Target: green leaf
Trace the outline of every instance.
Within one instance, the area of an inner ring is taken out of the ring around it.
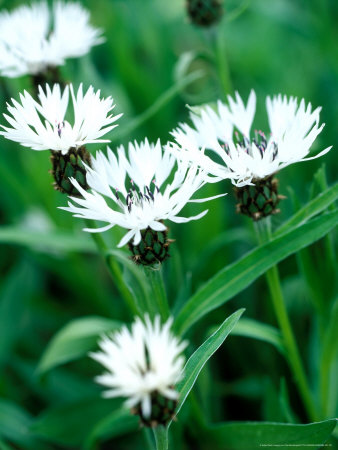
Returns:
[[[131,415],[130,410],[123,408],[121,408],[114,411],[95,425],[90,434],[87,438],[84,444],[84,449],[88,450],[96,448],[99,441],[109,439],[128,433],[139,430],[139,419],[135,416]]]
[[[200,373],[204,366],[210,358],[218,349],[223,343],[238,321],[245,309],[240,309],[227,318],[215,332],[191,355],[184,368],[184,374],[182,379],[176,386],[176,388],[179,393],[179,399],[176,414],[179,412],[196,381]],[[170,421],[166,427],[158,427],[154,432],[157,450],[168,450],[168,430],[172,421]]]
[[[4,279],[0,293],[0,365],[12,357],[13,348],[20,339],[25,327],[24,323],[29,309],[29,302],[39,283],[39,275],[33,265],[27,261],[22,260],[9,272],[8,276]]]
[[[112,257],[118,261],[124,267],[123,279],[132,295],[135,301],[136,306],[141,314],[148,309],[147,304],[150,290],[143,272],[142,271],[141,267],[137,266],[124,252],[116,250],[110,250],[106,256],[108,259]]]
[[[4,399],[0,399],[0,438],[18,445],[23,449],[44,449],[45,447],[42,443],[38,443],[36,439],[32,435],[29,430],[32,420],[29,414],[14,403]],[[4,445],[3,448],[7,448]]]
[[[263,422],[248,422],[226,423],[208,428],[207,438],[209,444],[213,450],[241,450],[245,449],[256,450],[275,447],[281,450],[288,450],[293,446],[300,450],[305,450],[309,448],[309,444],[312,444],[311,448],[318,448],[326,442],[335,428],[336,423],[336,419],[332,419],[326,421],[304,425]]]
[[[280,408],[286,421],[288,422],[295,423],[299,423],[299,419],[298,418],[293,411],[291,407],[290,401],[290,397],[285,379],[283,378],[282,377],[280,385],[279,398]]]
[[[12,450],[9,446],[2,441],[0,439],[0,450]]]
[[[206,363],[210,358],[218,349],[223,343],[226,338],[233,329],[244,311],[244,309],[240,309],[227,318],[215,332],[194,352],[185,365],[183,379],[177,384],[176,388],[180,395],[177,410],[176,412],[178,413],[195,383],[200,372]]]
[[[0,229],[0,243],[20,245],[31,248],[39,252],[48,253],[52,251],[63,252],[96,252],[96,249],[92,241],[89,240],[84,233],[77,235],[59,231],[49,231],[46,235],[45,233],[31,230],[23,229],[16,227],[2,226]]]
[[[69,404],[52,407],[43,412],[34,422],[30,428],[36,435],[49,441],[60,445],[69,446],[77,448],[81,448],[85,440],[95,426],[100,421],[118,407],[120,403],[115,399],[104,399],[97,396],[96,397]]]
[[[236,335],[260,340],[271,344],[277,348],[283,355],[285,351],[282,338],[280,331],[272,326],[262,323],[253,319],[245,318],[241,318],[233,330],[231,335]]]
[[[338,199],[338,182],[336,184],[326,190],[320,194],[314,199],[308,203],[277,229],[274,234],[274,237],[280,236],[291,229],[293,229],[306,222],[314,216],[322,212],[328,208],[334,202]]]
[[[181,335],[198,320],[212,310],[220,306],[250,285],[255,280],[273,266],[292,254],[316,241],[324,236],[332,229],[336,226],[338,219],[338,210],[321,216],[310,221],[264,244],[250,252],[238,261],[226,267],[220,271],[191,297],[178,314],[175,321],[175,327],[178,334]]]
[[[253,240],[252,235],[248,229],[244,228],[236,228],[227,230],[222,233],[218,234],[211,239],[206,245],[203,249],[199,256],[196,260],[191,270],[196,278],[196,273],[202,273],[205,269],[205,261],[212,260],[215,253],[220,251],[224,251],[224,247],[226,247],[236,242],[252,244]]]
[[[335,406],[337,406],[337,397],[333,393],[337,388],[337,374],[334,373],[334,365],[338,360],[338,298],[337,298],[330,312],[330,316],[329,320],[326,324],[326,328],[323,341],[320,362],[320,383],[322,407],[326,415],[329,415],[332,411],[334,415]],[[334,405],[331,412],[330,407],[333,400]]]
[[[93,316],[89,316],[73,320],[60,330],[52,339],[41,358],[37,371],[41,374],[59,365],[79,358],[85,355],[94,348],[101,334],[109,332],[121,327],[121,323],[107,318]]]

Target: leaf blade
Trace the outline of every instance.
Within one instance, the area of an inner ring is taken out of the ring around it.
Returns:
[[[294,228],[301,225],[310,219],[314,216],[322,212],[338,199],[338,183],[321,193],[315,198],[308,203],[302,208],[297,211],[293,216],[279,227],[274,233],[274,237],[280,236],[284,233],[289,229]]]
[[[270,447],[275,446],[282,450],[288,450],[292,445],[302,450],[309,448],[309,444],[313,444],[313,448],[317,448],[325,443],[330,436],[334,429],[336,424],[336,419],[332,419],[326,421],[304,425],[267,422],[231,422],[215,426],[208,428],[208,434],[216,444],[214,449],[226,448],[229,450],[237,450],[245,448],[250,448],[250,450],[258,450],[264,447]]]
[[[177,315],[175,322],[175,328],[178,334],[182,335],[191,326],[199,319],[212,310],[220,306],[247,287],[254,281],[271,267],[297,251],[309,245],[324,236],[335,227],[338,221],[338,212],[336,209],[334,212],[325,214],[304,224],[286,233],[279,237],[274,238],[269,242],[254,249],[238,261],[224,268],[220,271],[191,297]]]
[[[122,325],[119,322],[99,316],[91,316],[73,320],[56,333],[48,345],[40,360],[37,371],[40,375],[57,366],[76,359],[87,354],[95,345],[100,335],[107,332],[117,329]]]
[[[179,412],[183,404],[196,381],[197,378],[200,372],[206,363],[222,344],[232,330],[243,313],[245,309],[240,309],[227,318],[220,326],[191,356],[187,362],[184,369],[184,378],[175,386],[180,394],[179,402],[177,408],[177,413]]]
[[[234,335],[256,339],[269,343],[275,347],[279,351],[284,355],[285,351],[281,334],[279,330],[274,327],[249,318],[241,318],[233,329],[232,334]]]

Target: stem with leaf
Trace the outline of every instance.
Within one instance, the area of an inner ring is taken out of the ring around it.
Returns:
[[[164,284],[162,270],[161,266],[154,268],[145,267],[144,272],[150,287],[150,296],[149,302],[151,306],[149,313],[152,315],[156,315],[156,313],[159,313],[163,322],[167,320],[170,314],[166,292]]]
[[[300,394],[309,417],[313,421],[317,421],[317,414],[312,397],[299,352],[288,316],[279,277],[278,266],[274,266],[266,272],[266,276],[274,310],[283,338],[288,363],[292,372]],[[255,223],[258,237],[260,243],[271,240],[271,225],[270,216]]]
[[[168,450],[168,428],[161,425],[153,429],[156,445],[157,450]]]
[[[108,248],[101,234],[99,233],[90,233],[101,255],[105,256],[107,266],[110,274],[115,283],[115,285],[119,291],[125,302],[130,310],[134,315],[138,314],[138,309],[136,305],[133,297],[131,293],[125,283],[122,274],[120,267],[112,255],[107,255]],[[91,222],[87,219],[84,219],[86,224],[90,229],[92,226]]]

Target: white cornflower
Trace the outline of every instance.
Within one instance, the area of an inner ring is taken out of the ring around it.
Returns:
[[[138,245],[141,240],[141,231],[150,228],[155,231],[163,232],[166,228],[162,221],[167,220],[178,223],[186,222],[199,219],[206,214],[207,210],[195,216],[187,218],[178,215],[188,202],[203,202],[220,196],[197,200],[190,200],[194,193],[206,183],[204,173],[195,166],[189,167],[189,163],[178,160],[167,150],[163,150],[159,140],[156,144],[149,143],[146,139],[143,143],[129,143],[127,156],[123,145],[118,150],[118,157],[108,148],[108,158],[100,151],[96,153],[96,158],[92,158],[92,167],[86,166],[87,172],[86,180],[92,192],[83,190],[74,179],[70,179],[83,198],[69,197],[73,202],[69,202],[67,207],[61,208],[72,213],[77,217],[107,222],[106,226],[96,229],[84,229],[84,231],[95,232],[105,231],[116,225],[129,230],[117,246],[122,247],[133,238],[133,245]],[[177,167],[174,171],[172,181],[168,179],[173,171],[176,162]],[[103,196],[107,198],[108,204]]]
[[[325,125],[319,125],[319,115],[321,107],[312,111],[311,103],[306,106],[303,98],[298,106],[297,98],[278,95],[271,98],[267,97],[266,104],[271,134],[267,138],[262,131],[255,131],[252,137],[251,129],[256,109],[256,97],[255,92],[251,91],[246,107],[237,92],[235,100],[228,96],[229,106],[218,100],[216,113],[210,106],[201,109],[200,114],[190,113],[194,128],[182,123],[172,134],[177,143],[169,143],[168,147],[182,158],[197,164],[210,175],[209,181],[217,181],[221,179],[230,178],[235,185],[239,187],[250,184],[256,180],[263,179],[273,174],[279,170],[295,162],[317,158],[328,152],[331,147],[325,149],[314,157],[306,158],[314,141]]]
[[[96,377],[96,381],[109,389],[102,394],[105,398],[116,397],[127,397],[126,407],[139,409],[141,417],[146,420],[154,419],[152,409],[154,396],[160,395],[175,402],[178,398],[178,393],[174,388],[175,384],[182,378],[185,359],[181,354],[188,342],[181,342],[171,333],[172,317],[161,327],[160,317],[156,316],[153,324],[146,314],[144,323],[137,317],[130,330],[125,325],[120,331],[104,337],[99,342],[100,351],[89,355],[103,365],[107,370],[106,374]],[[159,420],[159,415],[155,418]]]
[[[95,92],[91,85],[84,95],[81,83],[76,95],[72,85],[66,86],[62,94],[60,84],[55,84],[52,89],[46,84],[46,93],[39,85],[39,102],[35,101],[27,91],[20,95],[20,103],[12,99],[13,106],[7,104],[8,111],[11,115],[3,114],[6,119],[12,127],[0,126],[6,131],[0,131],[4,137],[34,150],[49,150],[60,151],[65,155],[70,148],[76,148],[87,143],[101,142],[109,142],[109,140],[98,139],[118,125],[112,125],[122,114],[114,116],[109,113],[115,106],[111,97],[100,99],[100,91]],[[74,118],[72,125],[66,118],[69,106],[69,89],[71,94]]]
[[[23,5],[10,12],[6,11],[0,12],[0,73],[5,76],[16,77],[28,74],[35,75],[45,71],[49,68],[64,64],[66,58],[81,56],[89,52],[92,46],[99,44],[103,41],[100,30],[93,27],[89,24],[89,12],[79,3],[56,1],[53,10],[49,10],[47,2],[43,1],[29,5]]]

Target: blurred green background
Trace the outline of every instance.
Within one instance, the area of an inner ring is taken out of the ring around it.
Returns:
[[[62,75],[76,86],[82,81],[87,88],[91,83],[105,95],[112,95],[117,105],[115,111],[124,113],[118,128],[110,133],[113,148],[134,139],[160,139],[164,144],[170,137],[169,132],[180,122],[189,119],[186,106],[216,101],[226,97],[221,70],[228,66],[232,91],[237,90],[246,99],[251,89],[255,89],[258,100],[255,128],[266,129],[265,96],[279,93],[296,96],[323,108],[320,119],[327,124],[314,145],[314,152],[337,143],[338,29],[338,3],[333,0],[259,0],[245,1],[225,0],[225,17],[215,29],[205,30],[194,27],[186,17],[184,0],[90,0],[81,2],[90,10],[94,25],[103,29],[106,42],[81,59],[68,61],[61,69]],[[36,376],[36,366],[48,342],[61,327],[72,319],[87,315],[99,315],[129,321],[130,317],[88,235],[81,231],[81,222],[55,207],[65,205],[66,197],[53,190],[48,152],[34,152],[1,138],[0,185],[0,397],[4,400],[0,407],[0,424],[7,417],[5,404],[28,424],[33,420],[41,436],[48,435],[53,444],[36,444],[28,434],[15,444],[21,448],[80,448],[84,429],[88,429],[117,405],[115,401],[100,400],[100,390],[91,380],[101,369],[85,358],[52,371],[42,379]],[[268,344],[232,335],[202,372],[194,392],[208,421],[235,420],[287,421],[279,402],[280,385],[291,377],[280,355]],[[204,187],[203,196],[228,192],[228,197],[209,203],[209,214],[201,221],[180,225],[170,224],[170,237],[175,239],[171,259],[165,267],[169,296],[172,303],[182,304],[198,286],[225,265],[237,259],[255,245],[253,227],[248,219],[236,215],[231,185],[225,182]],[[305,274],[298,270],[296,257],[291,257],[281,264],[283,286],[301,350],[313,382],[319,369],[313,363],[318,332]],[[272,219],[276,227],[292,214],[294,208],[307,202],[311,195],[311,188],[317,192],[323,189],[323,182],[314,178],[315,173],[325,162],[328,183],[335,181],[338,167],[334,149],[322,159],[290,166],[278,175],[281,193],[288,197],[281,204],[282,213]],[[260,279],[221,309],[208,315],[202,326],[195,328],[189,339],[197,344],[202,342],[211,328],[237,307],[246,307],[246,316],[275,325],[264,279]],[[330,266],[322,266],[326,246],[320,241],[310,249],[314,267],[313,282],[329,303],[335,294],[334,275]],[[193,425],[182,427],[195,405],[183,407],[176,429],[177,448],[207,448],[197,441]],[[18,98],[20,89],[31,89],[29,77],[0,80],[1,112],[10,97]],[[109,441],[119,449],[130,448],[141,437],[135,433]],[[291,403],[301,422],[305,415],[289,382]],[[197,80],[179,89],[189,75],[196,71],[201,75]],[[119,232],[109,232],[104,234],[113,247],[119,237]],[[23,2],[2,0],[0,7],[12,9]],[[54,411],[62,411],[63,423],[52,415]],[[195,214],[198,206],[186,206],[187,211]],[[52,416],[45,431],[46,414]]]

